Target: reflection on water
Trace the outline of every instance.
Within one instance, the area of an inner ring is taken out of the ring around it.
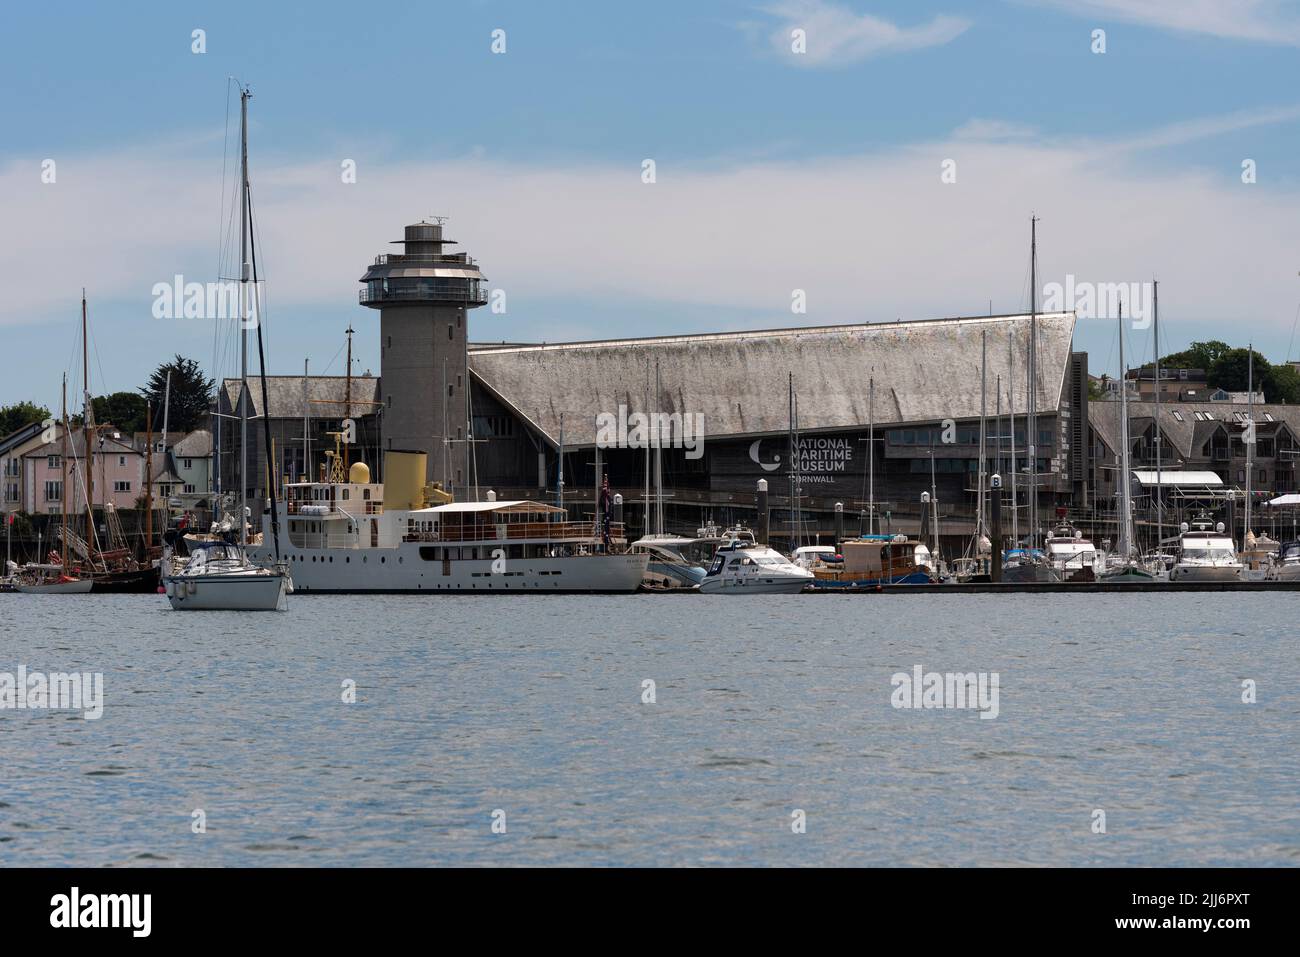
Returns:
[[[1297,759],[1300,671],[1295,599],[1286,593],[1135,595],[626,597],[330,596],[292,598],[289,614],[172,613],[161,596],[0,596],[0,670],[103,671],[105,704],[99,721],[60,711],[0,710],[0,863],[13,865],[780,864],[905,865],[1300,865]],[[1001,679],[998,716],[984,721],[975,710],[893,708],[891,676],[919,665],[927,672],[996,672]],[[1257,682],[1257,704],[1241,703],[1245,679]],[[1106,834],[1092,833],[1095,809],[1106,811]],[[807,833],[790,827],[801,809]],[[199,809],[207,832],[192,833]]]

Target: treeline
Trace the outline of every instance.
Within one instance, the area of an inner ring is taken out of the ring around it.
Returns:
[[[1247,392],[1251,383],[1251,349],[1231,347],[1222,341],[1213,340],[1204,342],[1194,342],[1186,349],[1160,358],[1161,370],[1182,368],[1201,369],[1206,372],[1208,388],[1236,392]],[[1263,392],[1268,403],[1300,404],[1300,372],[1288,364],[1273,364],[1257,351],[1253,352],[1253,387],[1256,392]]]
[[[177,354],[172,361],[161,364],[137,392],[118,392],[92,398],[93,417],[97,424],[110,424],[124,434],[146,431],[147,407],[153,407],[153,429],[161,432],[165,398],[169,430],[176,432],[188,432],[205,427],[215,388],[215,380],[205,377],[197,362]],[[0,407],[0,438],[34,422],[41,422],[54,416],[49,409],[31,402],[26,401]],[[80,409],[74,416],[69,409],[70,424],[75,428],[82,424]],[[170,372],[170,394],[167,387]]]

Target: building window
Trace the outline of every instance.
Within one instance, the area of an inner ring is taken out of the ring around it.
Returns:
[[[1184,418],[1181,412],[1177,410],[1173,410],[1172,414],[1175,419],[1180,422],[1184,422]]]
[[[196,489],[195,485],[191,484],[186,484],[184,487],[185,494],[196,494]]]
[[[454,332],[453,328],[449,324],[448,329],[448,339],[453,341],[454,337]]]
[[[114,492],[127,492],[131,491],[131,485],[130,481],[114,481]]]
[[[50,502],[62,502],[62,481],[47,481],[44,483],[45,501]]]
[[[183,469],[189,470],[193,468],[193,460],[190,458],[184,458],[183,461]]]
[[[57,455],[47,455],[47,468],[61,468],[61,456]]]

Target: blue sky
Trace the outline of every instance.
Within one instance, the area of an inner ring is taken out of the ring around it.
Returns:
[[[984,313],[1026,309],[1028,214],[1039,214],[1043,281],[1132,282],[1161,277],[1162,328],[1171,349],[1197,338],[1251,339],[1274,360],[1286,357],[1300,300],[1300,82],[1300,3],[1236,0],[1203,5],[1161,0],[954,2],[723,2],[707,3],[480,3],[30,4],[8,11],[0,48],[0,204],[9,211],[0,247],[10,300],[0,306],[0,405],[29,397],[51,404],[75,350],[81,286],[87,286],[95,338],[94,391],[134,390],[157,363],[179,351],[224,374],[233,371],[211,322],[153,319],[151,286],[178,273],[203,282],[217,275],[229,74],[252,85],[252,165],[268,285],[271,371],[343,370],[335,356],[349,321],[357,330],[358,371],[378,368],[375,316],[356,305],[356,278],[408,221],[439,213],[509,300],[506,315],[474,314],[475,339],[549,340]],[[1099,372],[1117,364],[1114,323],[1081,319],[1076,340]],[[808,53],[789,52],[790,29],[807,29]],[[807,290],[808,313],[791,314],[791,291]],[[342,160],[357,162],[357,183],[340,183]],[[192,30],[206,30],[206,54],[191,53]],[[56,160],[57,182],[41,183],[42,160]],[[506,53],[490,51],[492,30],[506,30]],[[656,161],[657,183],[639,180],[645,158]],[[1242,160],[1256,162],[1257,182],[1241,183]],[[955,160],[958,181],[941,183],[941,163]],[[1092,30],[1105,29],[1106,53],[1092,53]],[[1139,359],[1151,348],[1135,330],[1129,346]]]

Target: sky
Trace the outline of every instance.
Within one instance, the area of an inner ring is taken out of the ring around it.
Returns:
[[[354,327],[354,372],[379,371],[377,314],[357,304],[358,278],[410,221],[446,215],[448,234],[479,262],[505,311],[471,314],[473,341],[557,341],[1028,311],[1030,215],[1038,217],[1038,290],[1124,283],[1135,306],[1159,279],[1162,353],[1211,337],[1257,348],[1273,361],[1300,357],[1295,335],[1300,306],[1300,2],[1281,0],[987,0],[983,2],[564,2],[394,2],[371,6],[317,0],[311,3],[41,3],[7,9],[0,49],[0,276],[0,406],[28,398],[57,408],[61,374],[80,375],[80,294],[89,299],[92,391],[136,390],[155,366],[180,352],[215,376],[237,373],[229,322],[154,316],[158,283],[211,281],[232,274],[229,234],[238,122],[233,76],[250,87],[250,158],[270,373],[343,373],[344,330]],[[1075,338],[1095,373],[1118,371],[1119,322],[1106,310],[1080,317]],[[1151,330],[1141,319],[1125,324],[1130,363],[1151,358]]]

